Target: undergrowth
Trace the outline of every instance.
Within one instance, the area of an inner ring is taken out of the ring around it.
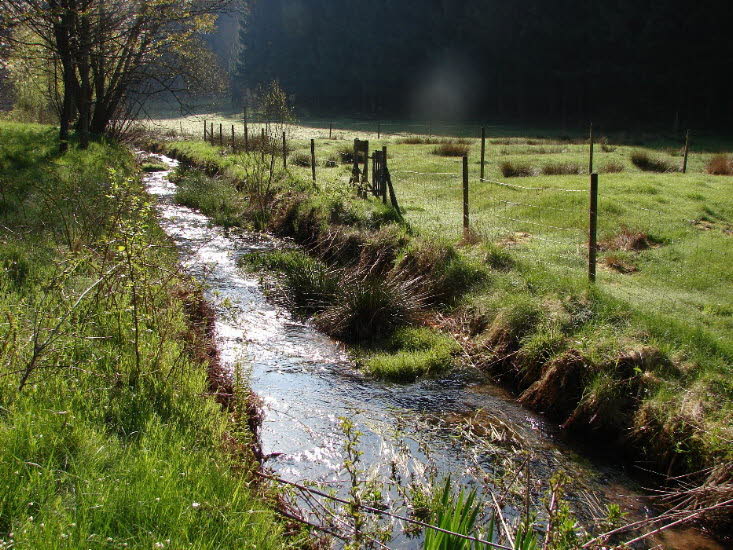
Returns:
[[[206,395],[215,390],[207,376],[207,366],[198,359],[201,341],[187,305],[197,292],[178,270],[176,254],[156,224],[152,206],[137,181],[130,152],[114,145],[92,144],[86,152],[73,149],[61,158],[57,155],[54,129],[43,126],[0,124],[0,181],[2,185],[0,264],[0,343],[0,548],[163,548],[284,547],[283,529],[245,472],[254,464],[248,449],[252,437],[247,427],[244,398],[230,398],[228,413]]]

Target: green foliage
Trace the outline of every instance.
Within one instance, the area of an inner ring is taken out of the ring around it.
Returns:
[[[242,196],[231,182],[221,177],[210,177],[199,171],[183,168],[179,168],[173,179],[177,186],[175,197],[176,203],[197,209],[211,218],[213,222],[224,227],[235,227],[242,226],[245,222],[244,216],[247,205]]]
[[[288,294],[292,300],[293,306],[303,314],[312,314],[322,311],[334,301],[339,289],[340,278],[338,273],[321,262],[299,250],[280,250],[268,252],[255,253],[244,256],[241,261],[246,266],[259,271],[276,272],[282,275]]]
[[[73,548],[104,545],[135,548],[176,547],[218,548],[237,547],[280,548],[282,529],[264,503],[250,490],[250,479],[241,473],[243,456],[233,457],[221,444],[226,439],[246,448],[250,438],[245,422],[243,403],[236,399],[228,415],[207,395],[210,391],[205,366],[193,358],[190,320],[181,297],[195,294],[190,282],[178,274],[176,255],[157,226],[152,206],[136,180],[131,155],[122,148],[94,143],[87,151],[72,150],[60,159],[48,154],[55,149],[53,132],[43,127],[0,124],[0,179],[7,208],[0,210],[0,225],[13,228],[0,241],[0,308],[0,473],[0,543],[20,548]]]
[[[471,490],[467,495],[462,488],[456,496],[453,492],[450,477],[444,483],[437,507],[437,511],[432,519],[432,524],[444,530],[460,534],[491,541],[493,537],[494,525],[493,519],[489,524],[487,533],[480,533],[475,529],[481,507],[480,503],[476,502],[476,490]],[[426,529],[423,550],[487,550],[490,546],[431,529]]]

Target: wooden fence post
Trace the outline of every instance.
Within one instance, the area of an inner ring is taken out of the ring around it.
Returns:
[[[686,132],[685,142],[684,155],[682,171],[684,173],[686,173],[688,162],[690,130],[688,129]]]
[[[387,146],[382,146],[382,152],[380,168],[379,172],[380,190],[381,191],[383,204],[387,204],[387,184],[386,180],[387,168]]]
[[[219,143],[220,147],[223,147],[223,125],[221,122],[219,125]]]
[[[203,139],[205,143],[207,140],[207,122],[208,121],[204,120],[204,126]]]
[[[231,147],[233,152],[237,151],[236,150],[235,137],[235,128],[233,123],[231,126]]]
[[[378,139],[381,139],[381,122],[378,122],[378,126],[377,131],[378,135]]]
[[[332,139],[332,133],[333,125],[331,122],[329,125],[329,140]]]
[[[463,226],[464,236],[466,235],[469,229],[469,197],[468,162],[468,156],[464,156],[463,159]]]
[[[283,165],[284,171],[287,167],[287,149],[286,138],[286,134],[284,131],[282,134],[282,143]]]
[[[592,172],[591,176],[590,195],[589,220],[589,248],[588,275],[590,283],[595,283],[596,279],[596,266],[597,244],[597,220],[598,198],[598,174]]]
[[[247,111],[247,107],[245,104],[244,109],[244,141],[245,151],[249,151],[248,138],[248,126]]]
[[[388,161],[387,148],[383,146],[383,168],[384,180],[388,188],[390,199],[392,206],[401,220],[402,216],[394,188],[391,179],[388,168]]]
[[[312,178],[314,185],[316,185],[316,169],[315,146],[315,139],[310,139],[311,157]]]
[[[593,174],[594,168],[594,142],[593,129],[593,125],[591,122],[590,127],[590,131],[589,135],[590,139],[589,160],[589,174]]]
[[[368,186],[369,178],[369,168],[368,164],[369,150],[369,140],[365,141],[364,152],[365,157],[364,160],[364,170],[363,175],[362,182],[366,182],[367,187]],[[366,187],[362,186],[362,191],[364,198],[366,198],[367,192]]]
[[[486,137],[485,132],[485,127],[482,127],[481,142],[481,148],[480,171],[480,179],[483,181],[485,177],[485,141]]]

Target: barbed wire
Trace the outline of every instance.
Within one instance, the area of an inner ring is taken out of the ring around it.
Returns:
[[[533,187],[523,186],[516,184],[511,184],[499,181],[486,178],[479,178],[479,181],[512,188],[524,190],[539,191],[547,191],[570,192],[580,192],[584,193],[589,192],[585,189],[569,189],[565,188],[543,187]]]

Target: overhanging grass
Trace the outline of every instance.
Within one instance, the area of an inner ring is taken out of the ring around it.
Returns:
[[[40,126],[0,124],[0,177],[3,205],[0,216],[3,232],[0,241],[0,317],[0,488],[0,540],[18,548],[111,547],[154,548],[283,547],[282,530],[265,502],[256,495],[245,472],[251,460],[246,450],[250,437],[243,417],[236,423],[210,398],[205,365],[194,359],[196,343],[181,297],[192,293],[189,282],[177,274],[176,255],[155,222],[150,206],[138,183],[125,177],[133,175],[131,154],[120,147],[92,144],[87,152],[73,150],[59,159],[55,153],[54,130]],[[34,325],[40,341],[49,343],[33,357]],[[21,392],[22,377],[33,366]]]

